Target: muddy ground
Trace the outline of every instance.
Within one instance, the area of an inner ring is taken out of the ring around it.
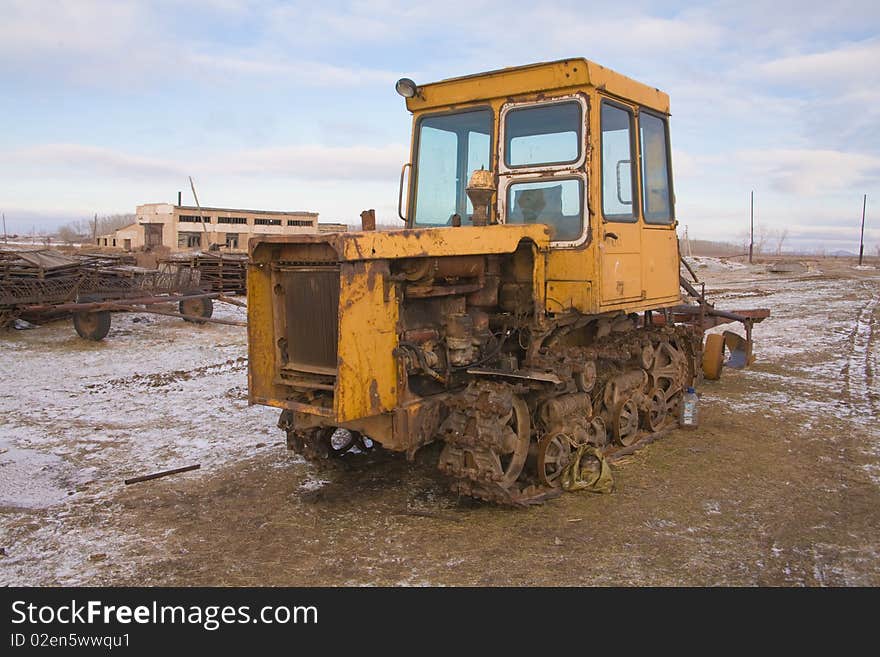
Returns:
[[[99,345],[80,342],[67,322],[0,335],[0,585],[46,585],[876,585],[880,584],[880,432],[877,427],[880,398],[879,271],[829,259],[811,262],[795,271],[774,273],[708,259],[695,264],[724,308],[771,307],[774,316],[755,329],[758,362],[748,371],[725,370],[722,381],[703,384],[699,431],[675,431],[614,467],[614,494],[569,493],[538,508],[517,510],[459,499],[448,493],[427,452],[415,465],[385,454],[353,455],[317,467],[285,451],[272,409],[246,407],[245,335],[241,328],[217,325],[196,327],[171,318],[116,316],[108,339]],[[123,478],[201,462],[201,470],[126,487]]]

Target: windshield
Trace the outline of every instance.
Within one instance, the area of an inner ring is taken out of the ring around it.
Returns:
[[[414,224],[425,226],[450,225],[452,214],[460,214],[463,225],[471,223],[472,205],[465,191],[471,173],[478,168],[490,169],[491,138],[493,114],[489,108],[463,112],[422,117],[418,124],[418,140],[414,182]]]

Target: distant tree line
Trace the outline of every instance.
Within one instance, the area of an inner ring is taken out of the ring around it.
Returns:
[[[136,222],[136,214],[113,214],[85,219],[75,220],[62,225],[56,232],[56,238],[60,241],[70,244],[80,242],[93,242],[95,237],[109,233]]]

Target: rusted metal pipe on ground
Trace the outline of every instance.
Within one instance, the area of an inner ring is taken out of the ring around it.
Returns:
[[[200,469],[200,464],[197,464],[189,466],[183,467],[151,474],[132,478],[123,480],[125,485],[129,485],[160,478],[171,475],[185,472]]]

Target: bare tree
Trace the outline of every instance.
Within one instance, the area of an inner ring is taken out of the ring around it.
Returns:
[[[769,232],[764,224],[757,224],[755,228],[754,243],[754,251],[756,254],[760,254],[764,253],[767,242],[770,236]]]
[[[775,234],[776,244],[776,249],[775,254],[778,256],[782,254],[783,245],[786,240],[788,236],[788,228],[778,230]]]
[[[59,239],[68,242],[82,241],[92,243],[94,236],[107,234],[136,222],[136,214],[115,214],[97,218],[96,220],[87,219],[75,220],[61,226],[56,233]]]
[[[82,239],[81,233],[75,229],[72,225],[68,224],[59,228],[56,233],[56,237],[61,241],[70,245],[79,241]]]

